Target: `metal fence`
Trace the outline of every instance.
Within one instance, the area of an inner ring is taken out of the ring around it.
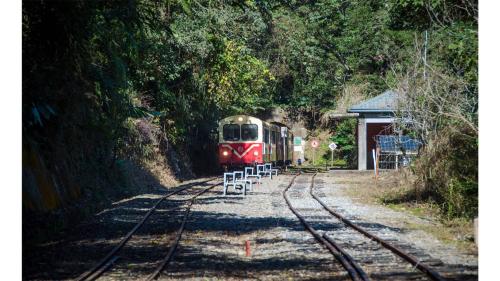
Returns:
[[[400,169],[398,168],[409,166],[411,162],[415,159],[422,144],[421,142],[408,136],[402,135],[378,135],[375,137],[378,153],[378,165],[379,169]]]

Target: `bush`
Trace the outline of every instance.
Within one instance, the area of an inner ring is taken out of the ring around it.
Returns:
[[[412,168],[417,178],[415,182],[415,187],[417,199],[432,199],[438,203],[443,214],[449,218],[460,217],[474,218],[478,213],[478,157],[477,153],[478,149],[477,138],[474,133],[464,128],[460,128],[449,126],[444,129],[428,143],[417,160]]]

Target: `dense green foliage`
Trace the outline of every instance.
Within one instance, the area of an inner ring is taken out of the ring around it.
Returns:
[[[351,168],[356,168],[357,162],[356,135],[357,123],[356,119],[349,119],[340,121],[337,125],[336,129],[331,139],[338,147],[338,154],[345,160],[348,167]]]
[[[168,144],[187,151],[199,171],[211,166],[213,153],[207,146],[213,138],[217,120],[226,115],[238,113],[257,114],[278,105],[304,112],[315,118],[317,114],[336,107],[335,101],[347,85],[366,84],[364,95],[372,96],[399,83],[397,74],[415,63],[411,58],[416,48],[422,48],[424,29],[429,33],[428,61],[467,81],[470,95],[477,95],[477,17],[477,2],[450,0],[421,1],[417,0],[358,1],[332,0],[305,1],[293,0],[269,1],[236,0],[86,1],[25,1],[23,5],[23,146],[39,151],[50,171],[63,170],[77,181],[82,175],[106,177],[108,168],[113,168],[117,160],[129,157],[138,145],[145,145],[130,136],[154,131]],[[342,122],[334,139],[341,143],[343,158],[355,154],[352,146],[352,123]],[[151,151],[141,150],[132,157],[151,157]],[[143,120],[141,130],[136,128],[138,119]],[[83,186],[93,183],[79,181]]]

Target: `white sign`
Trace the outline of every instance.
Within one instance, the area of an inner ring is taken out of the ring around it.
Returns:
[[[287,127],[281,127],[281,136],[282,138],[286,138],[287,136]]]
[[[294,146],[294,151],[297,152],[302,152],[303,151],[302,146]]]
[[[337,145],[336,144],[332,142],[333,143],[330,143],[328,147],[331,149],[329,150],[333,150],[332,151],[336,149],[337,147]]]

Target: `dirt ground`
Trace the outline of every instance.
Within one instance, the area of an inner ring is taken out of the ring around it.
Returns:
[[[221,185],[201,196],[192,207],[185,231],[173,260],[159,278],[163,280],[350,280],[342,266],[308,233],[286,205],[282,193],[292,177],[288,175],[281,175],[272,179],[265,178],[262,185],[255,187],[245,198],[238,192],[231,189],[228,195],[223,198]],[[477,280],[477,256],[422,230],[414,225],[439,226],[435,221],[380,205],[358,195],[366,191],[370,174],[357,172],[333,171],[317,177],[322,186],[323,200],[330,206],[337,209],[349,218],[376,223],[377,227],[385,231],[385,235],[406,245],[413,250],[415,255],[437,260],[437,269],[447,277],[460,280]],[[23,280],[50,280],[73,279],[91,267],[124,236],[147,210],[165,191],[156,189],[147,193],[116,202],[108,209],[99,213],[76,229],[63,240],[40,245],[23,257]],[[119,254],[120,258],[115,267],[102,276],[102,280],[133,280],[146,278],[167,252],[173,235],[179,226],[183,208],[172,211],[174,207],[182,207],[189,195],[185,194],[169,199]],[[198,179],[184,184],[193,184],[194,189],[206,188],[207,179]],[[304,210],[309,208],[306,201],[293,201]],[[245,243],[250,243],[250,256],[246,255]],[[330,231],[327,225],[320,231]]]

